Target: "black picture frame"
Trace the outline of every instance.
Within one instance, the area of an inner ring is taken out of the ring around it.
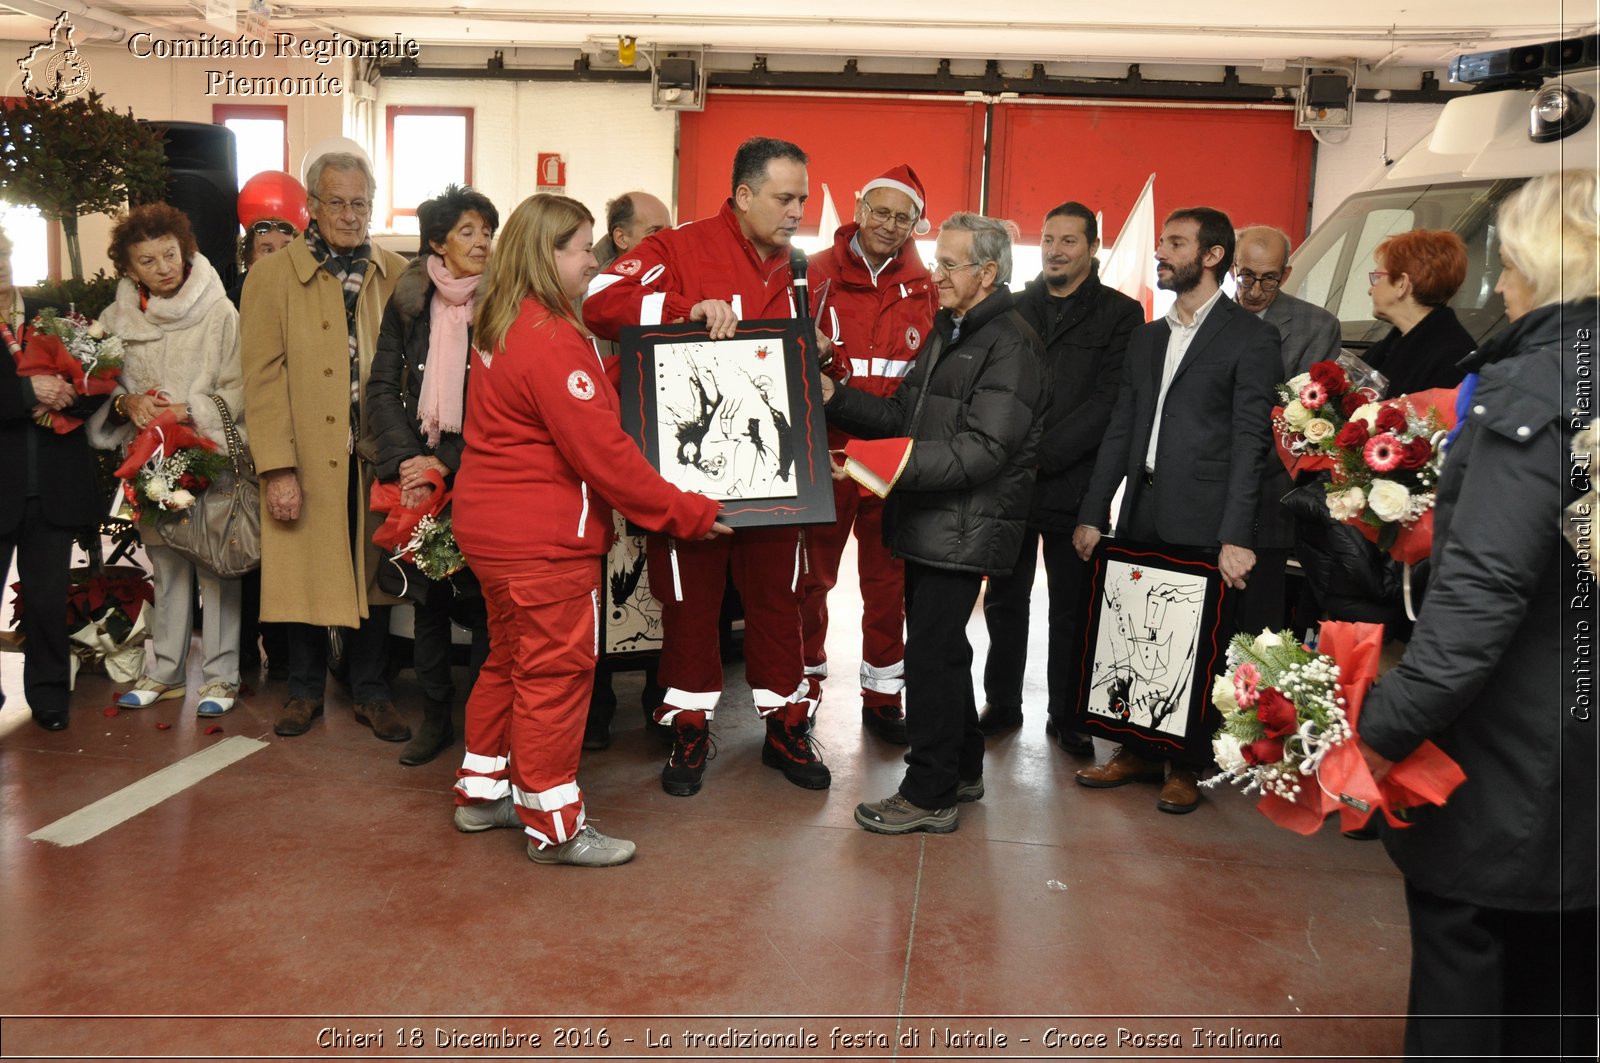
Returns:
[[[710,495],[722,504],[721,522],[736,528],[830,523],[835,515],[820,378],[812,337],[799,319],[741,321],[733,338],[713,341],[699,323],[634,327],[621,329],[620,392],[624,427],[659,474],[680,488]]]
[[[1209,759],[1212,736],[1222,720],[1209,698],[1213,676],[1223,672],[1238,596],[1221,578],[1214,551],[1102,538],[1090,563],[1088,616],[1078,653],[1076,725],[1081,731],[1125,744],[1134,752],[1154,758]]]

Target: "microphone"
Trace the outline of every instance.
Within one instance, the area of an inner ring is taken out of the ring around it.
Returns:
[[[809,295],[809,288],[807,276],[808,258],[800,248],[791,247],[790,262],[797,313],[797,317],[803,320],[810,318]]]

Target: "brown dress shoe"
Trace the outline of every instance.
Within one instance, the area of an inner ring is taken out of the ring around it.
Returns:
[[[412,731],[389,700],[369,702],[355,702],[353,708],[354,715],[357,721],[370,727],[374,735],[384,741],[393,742],[408,741],[412,736]]]
[[[1180,768],[1174,765],[1164,783],[1156,806],[1160,811],[1176,814],[1185,814],[1193,811],[1198,807],[1200,796],[1197,782],[1194,774],[1189,770]]]
[[[1087,767],[1076,772],[1077,781],[1083,785],[1096,788],[1111,788],[1134,782],[1160,783],[1163,779],[1162,763],[1138,756],[1128,751],[1123,747],[1119,747],[1106,764]]]
[[[314,720],[323,714],[323,701],[304,698],[292,697],[285,704],[274,725],[274,732],[281,736],[297,736],[306,732]]]

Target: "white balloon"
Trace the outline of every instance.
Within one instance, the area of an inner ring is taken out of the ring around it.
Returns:
[[[301,181],[309,187],[309,170],[312,163],[323,155],[335,152],[345,152],[356,155],[366,162],[370,171],[372,165],[370,157],[363,147],[351,138],[340,136],[333,136],[319,141],[307,150],[303,159],[301,171]]]

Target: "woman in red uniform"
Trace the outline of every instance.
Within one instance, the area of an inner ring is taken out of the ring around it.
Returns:
[[[704,496],[682,492],[658,476],[620,426],[618,397],[574,305],[599,267],[592,253],[593,217],[581,203],[542,193],[520,203],[502,230],[479,291],[465,422],[465,449],[453,496],[455,538],[484,588],[492,646],[466,706],[466,753],[456,786],[455,826],[466,832],[521,825],[529,836],[528,857],[535,862],[609,867],[632,859],[634,843],[604,836],[586,824],[582,795],[575,778],[601,631],[600,560],[612,540],[612,504],[637,524],[680,538],[709,538],[730,530],[716,521],[717,504]]]

